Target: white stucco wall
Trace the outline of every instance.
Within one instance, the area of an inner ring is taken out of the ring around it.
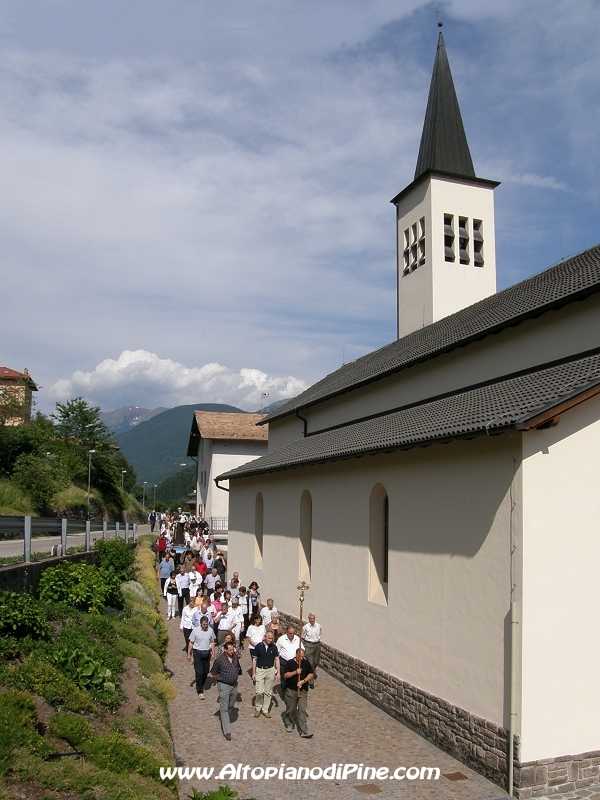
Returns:
[[[257,458],[267,453],[268,445],[267,441],[241,440],[216,440],[205,439],[200,442],[198,453],[199,473],[198,488],[198,496],[204,504],[205,511],[204,515],[207,520],[211,517],[228,517],[229,511],[229,493],[225,490],[228,486],[228,481],[220,482],[220,487],[216,486],[214,482],[215,477]],[[201,479],[202,471],[206,471],[206,485],[201,485]]]
[[[557,427],[541,431],[531,431],[523,436],[523,484],[524,498],[523,531],[524,572],[522,612],[523,667],[522,734],[522,761],[528,761],[600,749],[600,565],[600,397],[596,397],[565,413]]]
[[[312,569],[305,613],[313,609],[324,628],[324,639],[330,644],[381,669],[498,724],[508,725],[506,618],[509,610],[509,493],[515,460],[520,457],[519,434],[455,443],[301,469],[231,482],[229,562],[246,583],[256,578],[264,596],[273,596],[279,609],[298,613],[300,496],[306,488],[311,492],[313,513]],[[368,569],[369,499],[374,484],[382,483],[389,495],[390,541],[390,575],[387,606],[367,600]],[[264,534],[263,569],[254,568],[254,526],[255,496],[261,490],[264,500]]]

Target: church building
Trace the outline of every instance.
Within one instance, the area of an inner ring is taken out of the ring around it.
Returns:
[[[414,181],[393,199],[397,214],[398,339],[340,368],[259,422],[269,425],[268,454],[216,477],[229,482],[229,566],[258,581],[263,592],[291,617],[298,612],[298,582],[308,582],[305,611],[314,611],[323,628],[325,669],[388,712],[523,799],[600,783],[600,579],[600,245],[496,293],[493,193],[498,182],[476,177],[443,40],[440,33]]]

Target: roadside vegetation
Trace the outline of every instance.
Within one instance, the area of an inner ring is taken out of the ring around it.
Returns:
[[[67,800],[112,800],[119,797],[135,800],[174,800],[177,785],[159,779],[159,766],[174,766],[167,701],[177,693],[162,665],[168,641],[166,624],[157,611],[158,596],[153,557],[149,542],[141,541],[134,552],[122,540],[98,541],[96,564],[62,562],[44,571],[37,596],[0,591],[0,800],[63,798]]]
[[[143,488],[137,484],[134,470],[120,451],[110,430],[99,418],[100,409],[79,397],[64,403],[57,402],[55,412],[48,417],[38,412],[29,423],[16,425],[8,424],[10,417],[7,410],[0,417],[0,514],[11,515],[31,514],[38,515],[78,516],[84,518],[87,511],[88,468],[90,481],[90,507],[93,518],[100,519],[107,515],[117,518],[125,512],[143,518],[143,509],[137,498]]]

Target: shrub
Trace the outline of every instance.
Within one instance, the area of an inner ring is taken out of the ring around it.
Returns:
[[[51,719],[49,723],[48,732],[57,737],[66,740],[73,748],[79,748],[85,742],[90,740],[94,734],[94,730],[91,724],[82,717],[72,713],[66,712],[57,712]]]
[[[155,631],[147,621],[140,617],[134,619],[130,619],[123,621],[113,620],[113,631],[123,638],[130,642],[143,645],[150,648],[155,652],[158,652],[158,641]]]
[[[0,636],[8,636],[20,638],[30,635],[41,638],[48,638],[50,629],[45,621],[38,605],[31,595],[25,593],[19,594],[11,592],[0,591]]]
[[[5,674],[5,682],[9,683],[18,689],[27,690],[44,698],[50,705],[63,707],[69,710],[77,712],[90,712],[95,710],[95,706],[87,692],[81,689],[70,679],[64,675],[52,665],[32,656],[23,663]]]
[[[135,552],[121,539],[111,540],[105,541],[101,539],[96,541],[95,545],[96,557],[96,566],[103,571],[116,575],[120,581],[125,581],[131,579],[133,572],[133,566],[135,558]]]
[[[157,585],[155,556],[148,542],[141,542],[137,548],[135,564],[137,579],[154,597],[154,605],[157,606],[160,599],[160,593]]]
[[[20,746],[27,746],[29,750],[44,758],[55,752],[53,746],[42,737],[36,729],[37,719],[33,700],[25,694],[12,691],[0,695],[0,776],[5,776],[11,767],[11,756],[14,749]]]
[[[128,582],[123,583],[121,588],[126,602],[139,603],[145,604],[153,608],[155,607],[155,596],[152,592],[137,581],[133,580],[126,581]]]
[[[119,578],[113,574],[104,571],[84,562],[75,563],[64,561],[54,567],[45,570],[40,579],[39,590],[40,599],[45,603],[64,602],[81,611],[98,613],[107,605],[111,605],[121,608],[123,604],[123,598],[120,588]]]
[[[139,664],[140,671],[145,678],[155,674],[164,672],[161,660],[155,652],[146,646],[128,641],[122,637],[118,637],[117,642],[120,651],[124,656],[137,659]]]
[[[149,684],[152,691],[167,701],[172,700],[177,696],[177,688],[168,678],[164,672],[156,673],[150,676],[149,680]]]

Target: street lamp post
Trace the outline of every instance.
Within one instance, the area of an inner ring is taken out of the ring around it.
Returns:
[[[153,510],[155,510],[155,504],[156,506],[155,499],[156,491],[157,485],[155,485],[157,484],[153,485]]]
[[[127,470],[122,470],[122,475],[121,484],[122,492],[124,489],[124,475],[126,474]]]
[[[90,498],[91,476],[91,462],[92,454],[96,453],[95,449],[88,450],[88,479],[87,502],[87,519],[90,520]]]
[[[144,481],[143,484],[143,509],[145,512],[145,497],[146,487],[147,481]]]

